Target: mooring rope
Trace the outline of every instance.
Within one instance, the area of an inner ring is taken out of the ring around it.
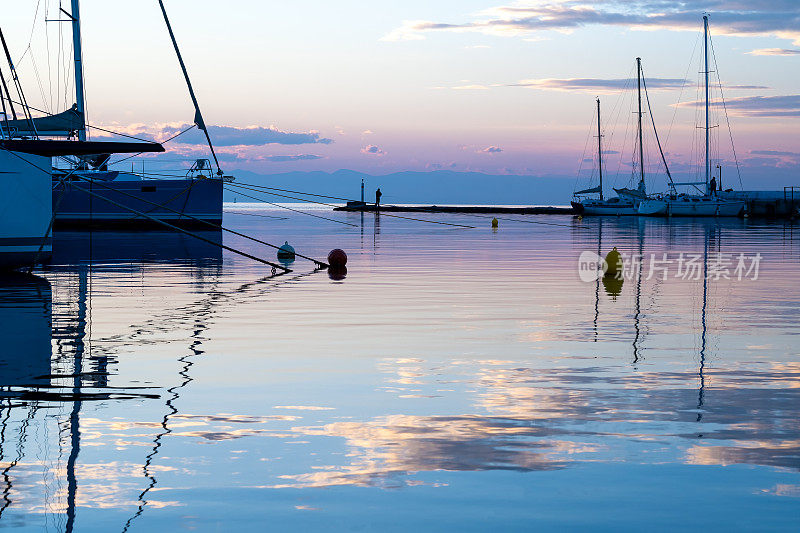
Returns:
[[[157,218],[119,203],[83,188],[76,185],[72,184],[73,187],[85,193],[98,198],[122,209],[126,210],[155,222],[171,229],[198,239],[207,243],[221,248],[266,265],[270,266],[274,269],[279,269],[286,273],[292,272],[292,270],[282,265],[265,260],[242,251],[211,240]]]
[[[301,214],[337,223],[354,227],[358,227],[357,225],[334,219],[298,210],[259,198],[247,194],[239,191],[233,191],[229,188],[225,188],[230,192],[244,196],[248,198],[280,208]],[[255,191],[259,193],[263,191]]]
[[[185,212],[176,210],[169,207],[123,191],[114,189],[98,181],[79,175],[75,175],[75,177],[123,195],[152,205],[212,227],[216,229],[222,230],[272,248],[280,250],[281,247],[239,232],[187,214]],[[312,261],[316,265],[327,269],[329,265],[323,262],[295,252],[296,256]]]
[[[278,191],[302,195],[350,202],[354,199],[333,196],[271,187],[237,181],[231,185],[243,186],[272,191]],[[500,220],[504,220],[516,222],[549,225],[565,227],[573,227],[566,224],[550,223],[539,221],[534,221],[522,220],[504,217],[494,217]],[[384,212],[379,214],[400,218],[431,223],[442,224],[448,224],[442,222],[419,219],[401,216]],[[330,204],[296,198],[292,198],[299,200],[322,205],[337,207]],[[477,217],[482,217],[482,215],[471,213],[462,213],[465,215]],[[393,204],[386,204],[387,207],[401,207]],[[453,224],[449,224],[464,227],[473,228],[475,227]],[[265,191],[257,191],[267,194],[275,194]],[[247,196],[237,191],[229,191],[234,192]]]
[[[273,192],[257,190],[241,184],[230,183],[230,185],[250,190],[254,190],[263,194],[267,194],[287,198],[309,203],[331,207],[340,207],[336,205],[307,199],[284,195]],[[460,224],[450,223],[438,221],[433,221],[403,216],[382,212],[381,214],[392,217],[427,223],[474,229],[476,227]],[[296,193],[299,194],[304,194],[312,196],[310,193]],[[239,194],[244,194],[237,191],[230,191]],[[314,196],[320,196],[322,195],[312,195]]]

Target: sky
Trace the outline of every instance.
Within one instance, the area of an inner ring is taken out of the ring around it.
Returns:
[[[709,12],[718,74],[726,96],[727,120],[719,101],[712,105],[716,164],[735,165],[727,125],[730,121],[735,150],[745,178],[756,182],[764,175],[797,176],[800,163],[800,3],[795,0],[619,1],[544,0],[332,1],[301,0],[295,2],[168,0],[164,1],[211,133],[225,168],[265,173],[349,169],[372,174],[443,169],[501,174],[574,177],[592,166],[591,136],[597,96],[602,100],[608,168],[629,174],[635,90],[631,91],[635,57],[641,56],[657,128],[674,173],[697,171],[697,92],[703,12]],[[156,1],[111,2],[83,0],[81,8],[88,115],[93,125],[164,141],[192,123],[194,113]],[[72,104],[68,56],[71,49],[69,24],[44,20],[60,18],[58,0],[24,0],[5,7],[2,25],[30,104],[55,112]],[[166,145],[175,160],[205,155],[199,131],[191,131]],[[655,171],[659,161],[648,129],[648,163]],[[64,44],[59,55],[59,30]]]

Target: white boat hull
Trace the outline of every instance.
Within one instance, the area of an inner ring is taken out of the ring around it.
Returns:
[[[0,186],[4,193],[0,201],[0,269],[6,270],[29,266],[35,263],[45,263],[50,260],[52,253],[52,238],[46,234],[52,218],[52,185],[51,158],[4,150],[0,150]]]
[[[580,214],[588,216],[635,216],[639,214],[637,207],[634,203],[630,202],[610,201],[604,201],[593,200],[581,202],[573,202],[573,205]]]
[[[693,217],[735,217],[741,215],[745,208],[745,201],[731,200],[714,197],[678,197],[680,198],[654,199],[649,199],[641,201],[637,210],[641,216],[670,216]]]

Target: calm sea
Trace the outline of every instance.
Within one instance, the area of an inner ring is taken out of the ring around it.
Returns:
[[[346,278],[334,279],[298,258],[289,274],[273,277],[269,267],[173,233],[56,233],[54,264],[32,276],[4,276],[0,289],[0,525],[24,531],[443,531],[604,529],[609,530],[796,530],[800,524],[800,226],[751,220],[574,219],[566,216],[503,216],[495,232],[487,216],[413,214],[408,216],[475,227],[446,226],[383,215],[310,211],[335,221],[246,204],[227,204],[224,224],[274,244],[291,243],[299,252],[322,259],[335,247],[349,254]],[[596,279],[591,258],[615,247],[624,255],[622,279]],[[226,244],[275,261],[275,250],[226,234]]]

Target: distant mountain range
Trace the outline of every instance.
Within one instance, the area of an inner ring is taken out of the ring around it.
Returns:
[[[463,204],[551,205],[569,205],[575,180],[569,177],[543,177],[508,175],[490,175],[474,172],[460,172],[443,170],[427,172],[401,172],[376,176],[350,170],[339,170],[332,173],[318,171],[312,172],[294,172],[267,175],[241,170],[233,170],[229,172],[237,178],[235,183],[260,185],[359,200],[362,177],[365,182],[365,198],[369,203],[374,201],[376,188],[380,187],[383,193],[382,202],[388,204],[436,204],[440,205]],[[294,200],[242,190],[241,192],[276,202],[293,202]],[[252,202],[253,200],[226,190],[224,194],[224,201]],[[330,203],[341,203],[329,199]]]

